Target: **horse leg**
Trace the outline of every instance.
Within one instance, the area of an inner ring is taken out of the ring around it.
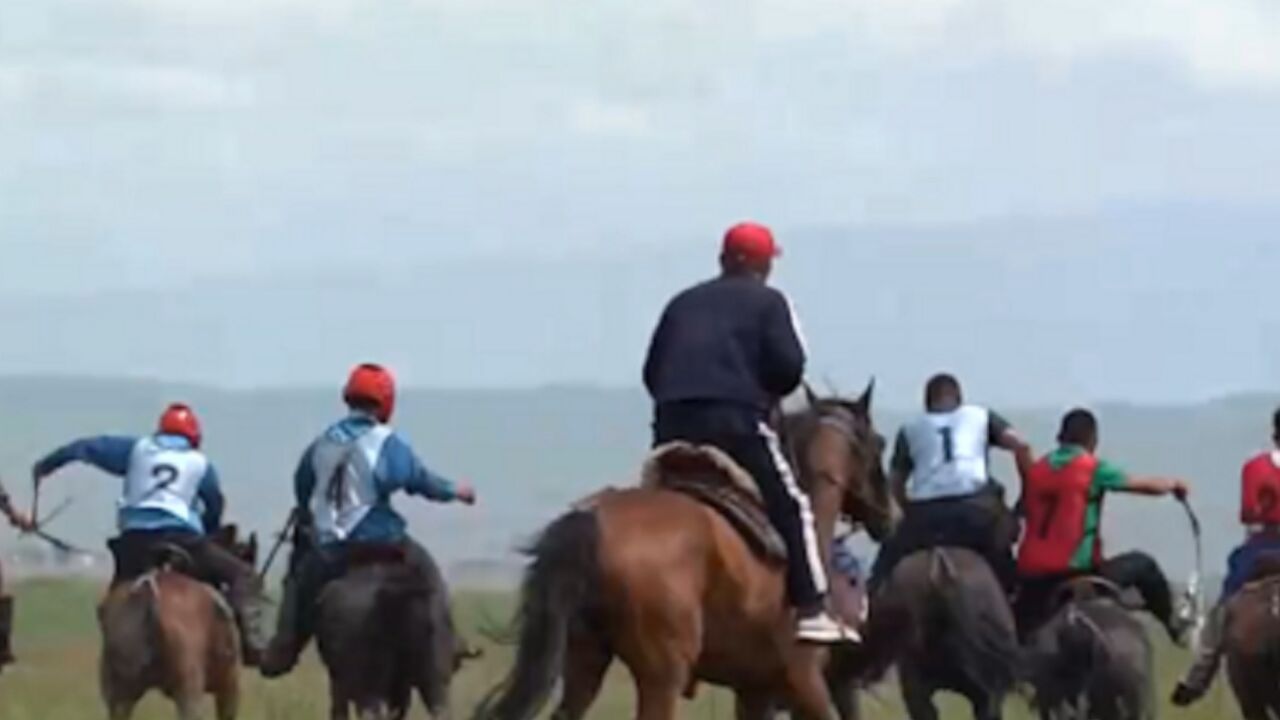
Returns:
[[[772,695],[766,692],[739,690],[735,691],[735,720],[770,720],[777,715]]]
[[[350,702],[348,697],[338,678],[331,673],[329,686],[330,688],[330,716],[331,720],[349,720],[350,716]]]
[[[909,717],[913,720],[939,720],[939,715],[933,700],[933,688],[921,678],[915,668],[907,664],[902,664],[900,668],[900,683],[902,696]]]
[[[840,720],[860,720],[860,711],[856,687],[854,681],[850,676],[829,679],[829,692],[837,714]]]
[[[215,696],[216,714],[218,720],[235,720],[238,714],[239,706],[239,690],[237,685],[233,684],[229,687],[225,687],[218,692]]]
[[[114,699],[109,702],[109,715],[111,720],[130,720],[133,714],[137,701],[124,699]]]
[[[786,698],[794,716],[808,720],[826,720],[833,717],[832,701],[823,671],[824,649],[813,646],[806,646],[797,651],[786,668]]]
[[[685,683],[670,673],[663,673],[648,677],[637,679],[636,686],[638,703],[637,720],[675,720],[677,714],[678,702]]]
[[[559,705],[552,716],[552,720],[581,720],[598,695],[608,668],[613,658],[608,648],[598,639],[590,637],[585,630],[570,631],[563,673],[563,691]]]

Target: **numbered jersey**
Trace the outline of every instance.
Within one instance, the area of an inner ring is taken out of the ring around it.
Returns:
[[[1101,544],[1096,535],[1096,522],[1091,537],[1088,519],[1094,492],[1094,480],[1099,464],[1098,458],[1088,453],[1081,453],[1063,465],[1055,466],[1049,457],[1042,458],[1033,467],[1022,496],[1025,524],[1018,556],[1019,573],[1026,576],[1055,575],[1097,564],[1102,558]]]
[[[903,428],[895,458],[895,466],[909,471],[906,492],[909,501],[920,501],[971,495],[981,490],[988,483],[988,455],[992,432],[992,414],[986,409],[974,406],[964,406],[950,413],[932,413],[925,415]]]
[[[321,544],[345,541],[365,518],[381,497],[374,474],[384,445],[394,431],[384,425],[376,425],[353,440],[345,441],[326,436],[319,439],[313,447],[310,460],[316,480],[310,503],[310,510]]]
[[[1268,452],[1256,456],[1245,465],[1242,472],[1241,521],[1244,525],[1257,526],[1280,526],[1280,452]]]
[[[150,436],[137,441],[131,453],[125,479],[123,494],[118,503],[123,510],[158,510],[174,516],[196,531],[204,532],[198,498],[199,489],[209,470],[209,461],[203,453],[195,449],[164,447]]]

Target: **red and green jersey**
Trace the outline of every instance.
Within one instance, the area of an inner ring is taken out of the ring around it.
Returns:
[[[1023,496],[1025,528],[1018,556],[1019,573],[1029,576],[1051,575],[1094,569],[1102,558],[1100,531],[1103,501],[1106,492],[1125,489],[1128,482],[1126,474],[1118,467],[1096,457],[1077,446],[1068,445],[1061,447],[1042,458],[1032,467]]]

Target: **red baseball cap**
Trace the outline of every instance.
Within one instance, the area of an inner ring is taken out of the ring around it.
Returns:
[[[761,262],[781,256],[782,252],[769,228],[761,224],[753,222],[741,222],[732,227],[724,234],[723,251],[727,255],[737,255],[746,260]]]

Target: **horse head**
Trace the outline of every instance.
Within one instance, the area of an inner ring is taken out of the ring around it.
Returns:
[[[246,540],[241,540],[239,536],[239,527],[235,524],[224,524],[211,534],[211,540],[217,545],[229,551],[239,559],[252,566],[256,566],[258,554],[258,544],[256,532],[251,532]]]
[[[896,515],[882,462],[885,439],[875,428],[872,413],[875,382],[873,378],[857,398],[850,399],[834,394],[829,397],[820,397],[807,384],[803,386],[808,406],[801,411],[787,416],[784,429],[792,454],[798,464],[802,482],[815,498],[815,512],[822,516],[824,508],[819,507],[823,490],[816,482],[824,481],[838,489],[838,505],[824,514],[843,513],[864,525],[873,538],[881,540],[892,531]]]

